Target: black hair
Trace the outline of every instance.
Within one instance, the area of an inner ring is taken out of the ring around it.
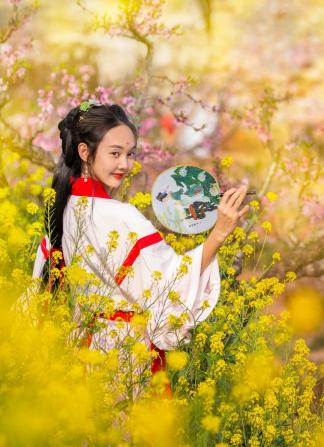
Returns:
[[[87,111],[81,111],[79,107],[74,107],[58,125],[62,142],[62,153],[54,173],[52,187],[56,193],[55,201],[52,207],[46,210],[45,217],[45,230],[50,240],[51,246],[57,248],[61,248],[63,229],[63,216],[64,210],[71,192],[72,184],[70,180],[71,176],[76,179],[81,176],[82,161],[78,152],[78,146],[82,141],[87,145],[89,153],[88,159],[90,164],[94,161],[98,145],[109,130],[120,125],[125,125],[129,127],[133,133],[136,141],[138,137],[136,127],[128,118],[124,110],[119,105],[115,104],[109,105],[104,104],[102,105],[91,105]]]

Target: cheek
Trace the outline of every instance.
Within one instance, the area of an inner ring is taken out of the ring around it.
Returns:
[[[97,168],[102,169],[102,168],[106,169],[113,164],[113,160],[111,158],[110,154],[100,154],[99,157],[96,158],[96,164]]]

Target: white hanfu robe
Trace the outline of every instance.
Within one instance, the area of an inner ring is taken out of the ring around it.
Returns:
[[[147,328],[147,343],[151,342],[161,350],[174,350],[180,342],[190,342],[190,331],[200,322],[206,319],[217,303],[220,290],[220,277],[217,259],[212,260],[201,276],[202,244],[189,251],[185,255],[191,257],[191,264],[187,263],[188,272],[175,279],[183,260],[163,239],[158,231],[147,218],[132,205],[112,199],[105,190],[101,182],[91,179],[77,178],[72,185],[72,193],[64,210],[62,246],[66,266],[70,265],[76,253],[81,257],[81,265],[87,272],[95,274],[100,280],[101,287],[100,294],[108,293],[114,301],[116,311],[122,306],[123,311],[134,310],[134,304],[141,310],[149,310],[150,316]],[[111,328],[116,322],[102,319],[104,328],[93,336],[91,343],[93,348],[107,350],[114,346],[115,340],[109,335]],[[119,234],[117,247],[112,248],[108,257],[109,236],[115,231]],[[183,324],[175,330],[169,319],[182,317],[185,313]],[[181,300],[173,300],[168,296],[170,291],[177,292]],[[161,272],[162,278],[154,282],[152,274],[157,271]],[[86,294],[96,293],[95,289],[90,286],[81,293]],[[117,274],[118,267],[128,266],[124,273]],[[34,272],[38,272],[41,268],[36,258]],[[137,240],[130,239],[130,232],[137,234]],[[144,290],[151,290],[151,297],[146,296]],[[43,251],[39,250],[37,257],[41,259]]]

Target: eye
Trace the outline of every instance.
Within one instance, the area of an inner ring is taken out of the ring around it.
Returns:
[[[127,155],[130,156],[131,158],[135,158],[137,154],[136,151],[132,151]]]
[[[112,152],[112,155],[116,158],[119,156],[119,152]],[[116,155],[117,153],[117,157]]]

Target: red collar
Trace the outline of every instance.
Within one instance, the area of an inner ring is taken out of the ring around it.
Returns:
[[[109,199],[113,198],[105,191],[103,183],[98,180],[95,180],[89,177],[86,182],[84,178],[80,177],[76,179],[74,177],[70,177],[70,181],[72,184],[72,189],[71,194],[77,196],[85,196],[90,197],[105,198]]]

